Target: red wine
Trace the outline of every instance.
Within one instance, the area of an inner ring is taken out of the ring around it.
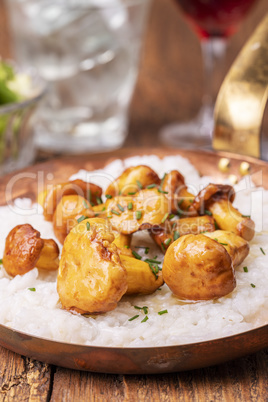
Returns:
[[[259,0],[174,0],[178,4],[194,27],[198,34],[201,38],[216,37],[227,37],[234,33],[240,20],[248,13],[253,4]]]

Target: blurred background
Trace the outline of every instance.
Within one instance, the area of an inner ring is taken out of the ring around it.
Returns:
[[[196,115],[201,104],[202,86],[203,76],[200,44],[197,37],[173,2],[169,0],[153,0],[143,48],[138,79],[130,109],[130,119],[129,134],[124,144],[125,147],[138,146],[156,146],[161,144],[158,138],[159,130],[168,123],[190,119]],[[268,10],[267,0],[260,0],[252,10],[242,21],[238,30],[228,41],[227,55],[224,68],[226,73],[245,42]],[[0,0],[0,55],[4,58],[12,58],[12,50],[10,40],[9,28],[4,0]],[[37,160],[42,160],[55,155],[38,151]],[[268,118],[266,109],[264,120],[263,131],[268,133]],[[215,84],[215,91],[219,90]]]

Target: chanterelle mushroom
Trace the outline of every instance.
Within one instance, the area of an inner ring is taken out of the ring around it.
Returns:
[[[92,183],[87,183],[82,180],[78,179],[69,182],[59,183],[54,185],[48,186],[48,189],[38,195],[38,200],[39,204],[43,206],[43,213],[46,220],[52,221],[55,210],[59,202],[63,196],[71,195],[75,195],[80,196],[85,198],[94,205],[98,203],[102,194],[102,188]]]
[[[63,308],[83,314],[90,313],[103,313],[114,309],[121,298],[127,290],[127,274],[125,269],[122,265],[118,254],[116,245],[112,243],[115,239],[108,221],[100,218],[93,218],[84,220],[76,225],[66,237],[63,248],[60,263],[57,284],[57,289]]]
[[[168,249],[165,256],[162,271],[164,280],[174,294],[177,298],[192,300],[208,300],[225,296],[234,290],[236,283],[231,257],[223,246],[216,241],[207,237],[202,234],[194,235],[190,234],[182,237],[175,241]]]
[[[194,201],[191,208],[195,209],[201,214],[208,210],[212,215],[220,229],[230,231],[240,236],[249,242],[254,236],[255,223],[248,217],[243,216],[232,204],[235,194],[231,185],[209,184],[208,186],[199,192]]]
[[[132,167],[127,168],[118,178],[109,185],[105,193],[109,197],[113,197],[119,195],[129,195],[129,193],[134,193],[140,190],[145,188],[149,185],[154,184],[159,184],[160,180],[157,174],[150,167],[143,165]]]
[[[10,276],[22,275],[29,271],[35,267],[48,270],[57,270],[59,263],[59,248],[53,239],[40,239],[40,232],[36,230],[29,224],[24,224],[22,225],[18,225],[10,231],[6,239],[3,261],[4,268]]]

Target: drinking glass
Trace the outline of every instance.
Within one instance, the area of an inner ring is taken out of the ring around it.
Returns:
[[[204,71],[204,94],[202,100],[202,105],[198,114],[193,120],[185,123],[173,123],[163,128],[160,133],[160,137],[163,143],[173,146],[178,146],[182,148],[205,147],[203,148],[211,147],[211,143],[213,128],[213,120],[214,102],[212,94],[212,86],[216,63],[222,66],[226,50],[226,46],[227,38],[235,32],[239,23],[252,7],[259,0],[173,0],[184,14],[200,40],[203,59]]]
[[[121,146],[127,134],[128,124],[128,108],[133,92],[138,71],[141,46],[149,8],[151,0],[7,0],[15,59],[21,67],[32,65],[49,84],[48,94],[39,111],[38,118],[35,128],[37,147],[49,151],[75,153],[116,149]]]

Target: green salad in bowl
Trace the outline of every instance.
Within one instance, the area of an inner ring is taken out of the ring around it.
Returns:
[[[46,83],[32,71],[28,72],[18,68],[13,62],[4,61],[0,59],[0,174],[2,174],[25,167],[33,161],[35,154],[34,150],[33,123],[34,112],[38,104],[45,94],[46,90]]]

